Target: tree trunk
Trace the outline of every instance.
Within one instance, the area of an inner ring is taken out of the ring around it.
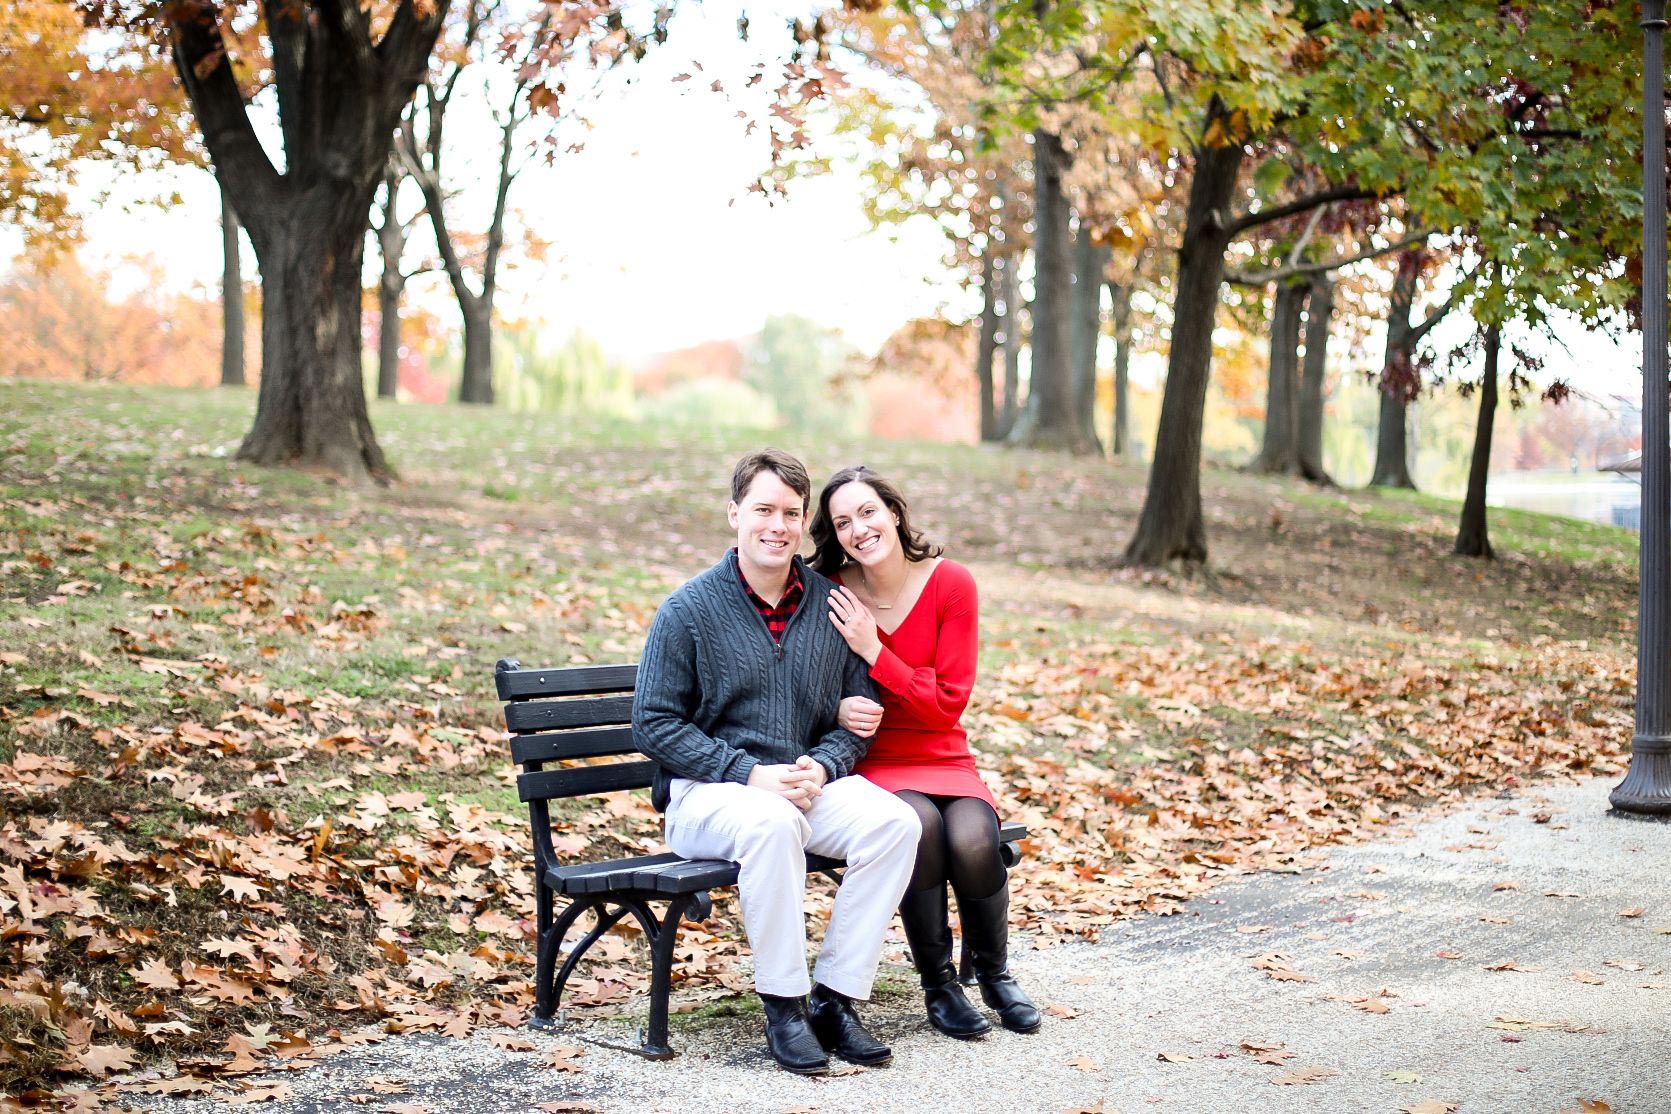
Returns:
[[[1391,298],[1380,390],[1376,460],[1369,486],[1415,489],[1409,466],[1408,450],[1407,407],[1419,389],[1419,378],[1414,363],[1414,346],[1410,318],[1421,271],[1423,249],[1412,249],[1400,254]]]
[[[1175,560],[1193,564],[1208,559],[1200,490],[1200,457],[1205,398],[1211,369],[1213,331],[1230,235],[1225,219],[1245,152],[1239,139],[1231,138],[1221,146],[1201,145],[1197,150],[1177,273],[1173,334],[1154,453],[1145,501],[1135,533],[1125,552],[1125,561],[1134,565],[1161,566]],[[1209,110],[1209,123],[1228,130],[1229,121],[1222,105],[1216,101]]]
[[[1252,471],[1276,474],[1292,474],[1298,472],[1299,462],[1297,443],[1298,423],[1296,378],[1302,314],[1308,290],[1308,284],[1285,282],[1278,285],[1274,300],[1270,332],[1267,401],[1261,451],[1248,466]]]
[[[321,191],[315,216],[300,218],[276,236],[263,223],[249,225],[263,279],[262,368],[255,421],[238,451],[238,459],[266,465],[302,465],[319,467],[352,478],[388,479],[390,473],[369,421],[360,361],[361,275],[365,227],[346,214],[369,211],[370,190],[339,199],[333,191]]]
[[[460,300],[464,325],[464,360],[458,400],[463,403],[492,404],[494,400],[493,385],[493,342],[492,303],[480,297],[472,297],[468,301]]]
[[[402,176],[392,159],[383,177],[384,194],[377,234],[382,267],[379,283],[379,327],[378,398],[397,399],[401,356],[401,301],[407,277],[401,268],[407,232],[398,217],[396,204]]]
[[[246,386],[245,361],[245,333],[246,329],[240,251],[240,223],[223,189],[221,194],[223,253],[223,338],[220,386]]]
[[[392,400],[398,398],[399,376],[401,357],[401,301],[405,280],[397,268],[391,269],[386,262],[379,284],[379,357],[377,395],[380,399]]]
[[[1486,498],[1495,413],[1498,401],[1498,371],[1500,348],[1500,326],[1492,325],[1486,329],[1484,369],[1480,391],[1479,413],[1466,493],[1454,550],[1457,555],[1491,559],[1495,556],[1488,537]]]
[[[1007,440],[1017,421],[1020,408],[1019,394],[1020,390],[1019,370],[1023,336],[1022,322],[1023,312],[1019,292],[1020,255],[1012,254],[1006,257],[1003,270],[1004,336],[1002,345],[1004,368],[998,435],[1000,440]]]
[[[410,101],[442,27],[451,0],[399,0],[373,43],[370,22],[356,5],[338,5],[335,18],[319,18],[310,5],[264,5],[285,170],[281,174],[267,155],[248,113],[224,43],[220,4],[166,4],[168,47],[221,184],[238,202],[239,215],[256,253],[262,280],[262,363],[256,415],[237,457],[257,464],[318,466],[355,481],[391,477],[369,421],[360,363],[361,269],[372,201],[404,106]]]
[[[1072,319],[1073,355],[1073,401],[1076,440],[1088,451],[1101,455],[1103,450],[1096,428],[1096,392],[1097,348],[1101,333],[1101,298],[1104,272],[1111,254],[1111,248],[1093,242],[1086,227],[1082,224],[1074,246],[1074,304]]]
[[[1300,475],[1314,483],[1332,486],[1333,482],[1323,465],[1323,434],[1326,393],[1327,348],[1334,306],[1334,284],[1325,272],[1312,277],[1307,298],[1306,350],[1300,387],[1297,452]]]
[[[1129,386],[1131,283],[1117,283],[1110,281],[1108,285],[1113,323],[1114,357],[1114,392],[1113,421],[1111,434],[1112,454],[1118,458],[1124,458],[1131,453],[1129,423]]]
[[[1035,174],[1035,294],[1032,309],[1032,349],[1031,374],[1027,403],[1009,436],[1009,443],[1028,447],[1080,451],[1085,447],[1077,436],[1073,402],[1072,348],[1070,326],[1072,290],[1069,211],[1061,182],[1067,158],[1058,136],[1041,128],[1034,131],[1033,155]]]
[[[997,424],[998,418],[994,397],[994,366],[999,326],[999,286],[1002,280],[1003,258],[992,254],[990,244],[982,261],[981,281],[983,292],[983,305],[975,369],[979,400],[979,439],[983,442],[998,440]]]

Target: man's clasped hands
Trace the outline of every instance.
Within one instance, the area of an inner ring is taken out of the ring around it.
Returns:
[[[828,779],[828,772],[818,761],[807,755],[801,755],[794,764],[774,764],[760,763],[751,768],[747,782],[749,786],[768,790],[781,796],[803,811],[810,810]],[[861,737],[872,735],[881,719],[882,708],[880,704],[863,697],[850,697],[844,704],[845,726]]]

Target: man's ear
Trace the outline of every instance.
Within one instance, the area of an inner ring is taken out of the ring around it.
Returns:
[[[734,500],[728,503],[727,517],[730,526],[732,530],[738,529],[740,509],[738,505]]]

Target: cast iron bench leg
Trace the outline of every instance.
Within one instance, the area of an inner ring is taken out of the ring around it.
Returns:
[[[541,934],[537,958],[536,979],[536,1005],[534,1015],[528,1024],[537,1028],[550,1028],[560,1003],[562,987],[576,960],[585,949],[578,946],[554,978],[553,973],[563,940],[572,926],[587,910],[598,908],[598,902],[571,899],[570,904],[556,921]]]
[[[666,913],[650,936],[652,955],[652,977],[649,1018],[641,1046],[641,1053],[648,1059],[665,1060],[676,1055],[668,1043],[668,1021],[672,966],[677,935],[685,913],[699,904],[697,895],[682,895],[672,899]]]

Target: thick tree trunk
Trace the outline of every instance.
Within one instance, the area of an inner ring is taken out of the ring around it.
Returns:
[[[1468,484],[1454,550],[1457,555],[1492,559],[1494,554],[1488,535],[1486,498],[1495,413],[1498,401],[1498,376],[1500,345],[1500,326],[1492,325],[1487,328],[1484,339],[1485,355],[1476,434],[1470,466]]]
[[[1067,159],[1059,137],[1041,128],[1034,131],[1035,203],[1035,295],[1031,311],[1032,329],[1031,375],[1027,403],[1008,438],[1011,444],[1039,448],[1081,451],[1086,448],[1077,435],[1073,401],[1072,347],[1070,325],[1072,290],[1069,210],[1061,182]]]
[[[1131,283],[1117,283],[1110,281],[1108,285],[1111,301],[1114,347],[1114,395],[1111,437],[1112,452],[1115,457],[1123,458],[1130,454],[1129,386]]]
[[[982,261],[981,280],[983,292],[983,305],[977,350],[975,374],[979,396],[979,439],[983,442],[998,440],[998,416],[994,398],[994,367],[999,327],[999,287],[1002,280],[1003,258],[992,254],[990,246]]]
[[[388,479],[390,473],[368,419],[360,362],[361,268],[372,200],[402,111],[410,101],[445,19],[450,0],[399,0],[373,42],[371,22],[356,5],[338,5],[326,15],[308,5],[264,5],[284,163],[282,174],[270,159],[251,121],[224,44],[221,4],[165,4],[172,57],[222,187],[238,200],[239,215],[254,247],[262,278],[262,362],[256,416],[237,456],[252,463],[318,466],[353,480]]]
[[[246,326],[240,252],[240,223],[223,189],[221,197],[223,253],[223,337],[220,386],[246,386],[245,362]]]
[[[350,478],[388,479],[390,472],[369,422],[361,366],[361,272],[365,227],[346,214],[368,212],[371,191],[361,189],[346,197],[322,190],[315,217],[298,219],[276,235],[263,224],[250,226],[263,279],[262,365],[256,417],[237,454],[237,458],[259,464],[317,466]]]
[[[1125,552],[1125,561],[1134,565],[1161,566],[1178,559],[1191,564],[1205,562],[1208,556],[1201,502],[1200,461],[1203,415],[1212,358],[1212,336],[1230,233],[1225,220],[1245,151],[1234,138],[1221,146],[1202,145],[1197,151],[1177,272],[1173,333],[1161,411],[1146,498],[1135,533]],[[1210,110],[1214,121],[1224,117],[1221,104]]]
[[[1261,452],[1247,465],[1252,471],[1276,474],[1293,474],[1299,471],[1298,439],[1297,370],[1302,315],[1308,290],[1308,284],[1286,282],[1278,285],[1274,300],[1270,330],[1267,401]]]
[[[1002,385],[1002,398],[999,413],[998,434],[999,440],[1006,440],[1016,424],[1020,410],[1020,358],[1024,339],[1022,322],[1023,312],[1019,291],[1020,255],[1012,254],[1005,258],[1002,289],[1004,306],[1002,351],[1004,371]]]
[[[493,310],[491,302],[477,296],[461,303],[464,326],[464,360],[458,400],[463,403],[492,404],[494,400],[493,383]]]
[[[1408,458],[1407,408],[1420,387],[1414,362],[1414,346],[1410,318],[1420,276],[1422,249],[1412,249],[1401,254],[1391,295],[1386,344],[1380,384],[1381,397],[1378,420],[1376,461],[1369,486],[1415,489]]]
[[[1073,348],[1073,386],[1075,435],[1086,451],[1102,454],[1103,448],[1096,430],[1096,392],[1097,348],[1101,333],[1101,298],[1104,272],[1111,254],[1111,248],[1093,243],[1087,228],[1082,225],[1074,245],[1074,302],[1072,326]]]
[[[1300,474],[1313,483],[1332,486],[1333,482],[1323,465],[1323,435],[1326,392],[1327,348],[1334,306],[1334,284],[1325,272],[1312,277],[1307,298],[1306,349],[1300,386],[1298,430],[1298,462]]]

